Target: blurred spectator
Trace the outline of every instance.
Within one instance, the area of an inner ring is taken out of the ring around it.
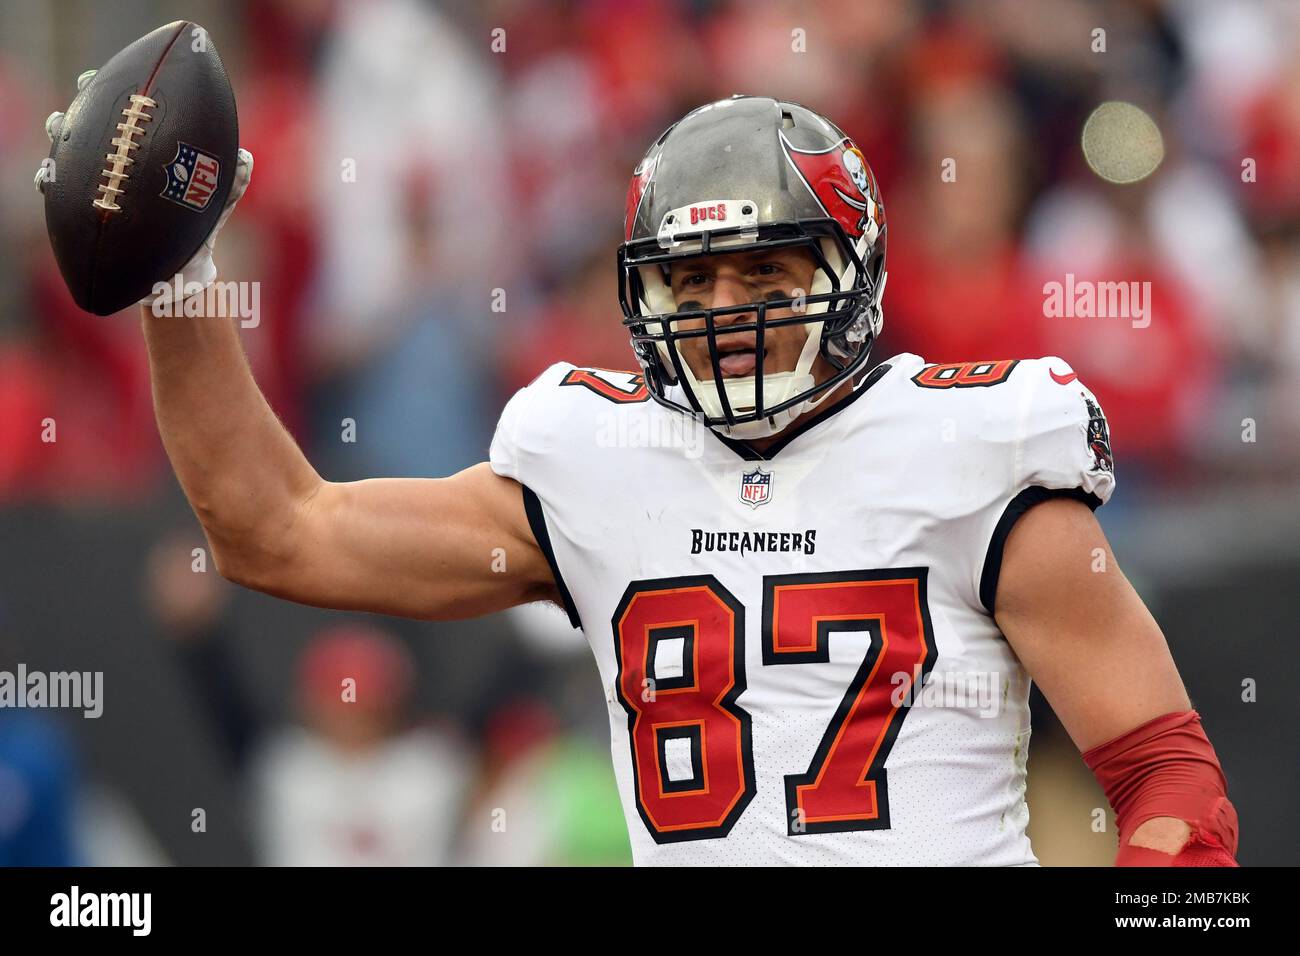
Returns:
[[[1020,264],[1014,231],[1024,198],[1023,135],[1015,102],[999,89],[981,80],[956,84],[946,77],[919,96],[912,122],[918,156],[892,199],[884,199],[889,212],[889,282],[886,289],[887,333],[895,351],[913,351],[934,363],[1042,355],[1038,332],[1041,298]]]
[[[300,657],[293,689],[300,724],[289,727],[272,726],[251,699],[244,675],[247,666],[236,658],[233,623],[227,607],[230,588],[214,571],[196,570],[187,537],[179,533],[163,538],[150,553],[147,598],[161,633],[171,642],[189,689],[225,758],[227,768],[246,778],[255,842],[261,861],[276,865],[429,865],[447,861],[457,830],[460,794],[473,767],[456,734],[412,715],[413,664],[402,643],[370,625],[341,625],[317,634]]]
[[[514,181],[507,163],[494,73],[481,45],[468,43],[450,19],[430,5],[408,0],[343,5],[322,62],[320,129],[312,173],[319,194],[330,199],[319,207],[322,257],[317,302],[309,330],[322,374],[330,377],[317,418],[322,470],[332,478],[449,474],[480,460],[490,434],[490,414],[484,403],[484,361],[496,288],[511,293],[515,255],[509,227]],[[358,441],[342,449],[337,437],[343,418],[357,422]]]
[[[552,709],[540,701],[523,698],[504,705],[492,718],[486,734],[483,778],[467,817],[463,862],[471,865],[592,866],[630,865],[630,846],[619,796],[609,769],[607,751],[578,733],[563,732]]]
[[[412,664],[401,645],[372,626],[345,626],[320,633],[301,658],[296,689],[303,725],[281,731],[268,741],[254,768],[253,813],[263,863],[275,865],[440,865],[449,861],[461,814],[461,794],[471,766],[454,737],[431,726],[409,726],[406,713],[413,675]]]
[[[636,360],[629,346],[629,334],[622,325],[617,302],[617,271],[607,249],[600,254],[589,256],[575,272],[571,282],[544,305],[536,315],[523,322],[509,348],[503,349],[500,390],[502,397],[507,398],[516,390],[527,385],[541,372],[555,362],[566,361],[583,366],[631,370],[638,370]]]
[[[229,771],[242,771],[261,730],[261,721],[241,679],[232,643],[234,637],[228,609],[231,588],[207,562],[205,546],[196,558],[193,548],[200,536],[176,531],[158,541],[152,548],[146,568],[146,601],[160,635],[170,642],[185,679],[187,695],[196,703]]]
[[[1147,215],[1146,192],[1135,185],[1127,203],[1112,202],[1099,189],[1066,190],[1047,196],[1037,207],[1030,229],[1029,264],[1037,286],[1038,354],[1058,355],[1069,361],[1104,403],[1116,454],[1134,468],[1127,477],[1137,480],[1143,467],[1158,470],[1166,480],[1183,473],[1184,453],[1206,440],[1204,424],[1219,372],[1213,345],[1195,311],[1197,302],[1153,243]],[[1075,283],[1136,283],[1145,301],[1144,316],[1047,316],[1044,312],[1044,283],[1064,283],[1071,274]]]
[[[72,866],[80,862],[74,848],[74,813],[76,802],[76,762],[71,742],[47,714],[37,712],[0,709],[0,866]]]
[[[12,700],[0,705],[0,866],[68,866],[81,864],[75,836],[75,817],[78,791],[79,761],[73,743],[49,712],[17,708]],[[20,653],[5,631],[12,624],[4,595],[0,595],[0,670],[7,672],[9,682],[13,682]],[[10,693],[25,694],[27,688],[11,686]]]

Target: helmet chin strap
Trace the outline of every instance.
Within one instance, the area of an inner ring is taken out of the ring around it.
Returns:
[[[761,420],[732,425],[721,424],[713,426],[715,430],[729,437],[742,440],[764,438],[778,434],[790,425],[803,411],[807,403],[801,403]],[[794,382],[795,391],[810,388],[816,383],[811,375],[795,378],[789,373],[779,373],[767,378],[788,377]],[[751,397],[753,392],[753,378],[733,381],[738,386],[748,384]],[[716,395],[710,395],[711,401],[716,401]],[[768,381],[765,392],[772,383]],[[728,401],[732,399],[728,389]],[[708,404],[701,399],[702,406]],[[726,385],[734,384],[730,380]]]
[[[763,373],[763,400],[765,406],[775,406],[798,394],[814,387],[816,382],[811,370],[819,351],[822,322],[807,325],[807,337],[794,370],[785,372]],[[730,438],[745,439],[770,437],[785,429],[809,407],[810,399],[757,421],[732,425],[718,424],[714,428]],[[750,413],[757,405],[757,374],[741,378],[722,380],[722,389],[733,413]],[[699,383],[685,362],[684,368],[702,408],[709,417],[724,418],[719,391],[714,381]]]

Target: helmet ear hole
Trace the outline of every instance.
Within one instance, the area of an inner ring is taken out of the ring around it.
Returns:
[[[869,273],[874,284],[878,285],[881,279],[885,258],[883,250],[877,249],[873,254],[868,269]]]
[[[639,342],[634,344],[634,350],[639,363],[647,377],[655,375],[655,368],[659,369],[658,374],[667,384],[672,385],[676,384],[676,379],[673,373],[671,363],[660,363],[655,360],[659,357],[655,354],[656,346],[648,342]]]

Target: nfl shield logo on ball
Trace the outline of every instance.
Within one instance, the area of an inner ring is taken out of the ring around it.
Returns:
[[[167,184],[161,196],[193,210],[205,210],[216,189],[221,165],[217,159],[184,142],[178,142],[176,155],[172,161],[166,165]]]
[[[740,495],[740,500],[754,509],[770,500],[772,474],[763,472],[760,468],[756,470],[743,474]]]

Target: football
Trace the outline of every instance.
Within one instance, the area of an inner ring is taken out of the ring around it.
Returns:
[[[225,69],[206,30],[190,21],[176,21],[150,32],[115,55],[74,98],[54,136],[43,187],[47,228],[55,258],[75,302],[90,313],[109,315],[149,295],[155,282],[169,280],[194,255],[216,223],[233,182],[239,142],[235,99]]]

